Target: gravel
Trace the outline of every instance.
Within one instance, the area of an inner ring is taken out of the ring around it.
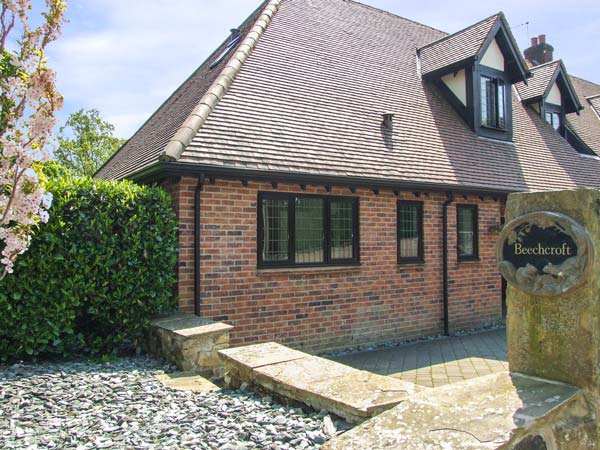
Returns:
[[[333,435],[349,427],[345,422],[334,420],[324,413],[308,412],[274,403],[269,397],[260,398],[251,392],[222,390],[208,393],[196,393],[167,389],[153,377],[158,373],[174,371],[172,366],[148,357],[122,358],[112,363],[69,362],[57,364],[27,365],[19,364],[0,368],[0,448],[5,449],[184,449],[188,448],[234,450],[267,449],[317,449]]]

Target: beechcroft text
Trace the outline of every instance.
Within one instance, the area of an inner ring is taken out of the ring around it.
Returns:
[[[561,247],[544,247],[541,243],[536,246],[530,247],[525,247],[519,243],[514,243],[514,255],[534,255],[539,256],[544,255],[571,256],[572,254],[571,249],[567,243],[563,243]]]

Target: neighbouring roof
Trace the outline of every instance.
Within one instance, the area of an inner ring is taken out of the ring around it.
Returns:
[[[557,60],[531,68],[532,75],[527,84],[523,83],[519,83],[515,84],[518,92],[523,101],[538,100],[545,96],[548,90],[556,72],[560,66],[560,61]]]
[[[554,83],[557,82],[563,94],[565,108],[567,113],[575,112],[579,111],[582,107],[577,97],[573,86],[568,76],[565,66],[561,60],[557,60],[531,68],[532,77],[528,79],[528,83],[516,83],[515,86],[521,98],[525,103],[529,103],[543,100],[550,91]]]
[[[169,167],[243,170],[255,173],[301,174],[408,183],[434,183],[449,187],[493,189],[503,191],[555,189],[582,186],[600,186],[600,161],[582,157],[539,116],[525,107],[513,96],[514,144],[481,138],[474,133],[433,85],[420,79],[417,67],[416,49],[443,38],[446,34],[433,28],[348,0],[283,0],[227,91],[215,102],[201,127]],[[96,176],[106,178],[133,177],[158,162],[162,151],[156,143],[166,144],[174,135],[171,128],[166,133],[150,120]],[[193,76],[176,93],[177,98],[185,93],[192,98],[185,101],[187,112],[196,107],[210,83],[195,81]],[[153,117],[165,117],[176,113],[180,124],[184,119],[171,98]],[[394,114],[392,131],[382,128],[383,113]],[[200,67],[197,77],[206,71]]]
[[[574,87],[580,102],[584,107],[580,112],[579,116],[572,114],[567,115],[567,126],[575,132],[587,145],[593,151],[600,156],[600,116],[593,110],[594,106],[600,106],[598,100],[600,97],[600,85],[574,76],[570,76],[571,82]]]
[[[592,107],[599,118],[600,120],[600,94],[598,94],[598,95],[590,97],[587,98],[587,99],[589,103]]]

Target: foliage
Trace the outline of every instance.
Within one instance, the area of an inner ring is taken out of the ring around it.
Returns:
[[[33,237],[29,250],[16,261],[13,273],[0,284],[0,359],[12,359],[29,355],[82,353],[96,355],[114,351],[124,344],[136,341],[151,315],[174,308],[173,293],[177,246],[176,220],[171,208],[169,195],[159,187],[138,186],[128,181],[117,182],[67,177],[52,179],[58,168],[55,163],[43,168],[49,179],[48,188],[54,197],[49,219]]]
[[[114,126],[101,118],[98,110],[94,109],[86,111],[82,109],[70,115],[64,126],[60,128],[58,139],[58,147],[54,154],[55,160],[68,169],[76,176],[93,176],[103,163],[115,153],[125,140],[113,136]],[[68,131],[72,137],[67,136]]]
[[[35,161],[48,159],[46,145],[55,122],[55,111],[61,108],[63,100],[55,88],[55,73],[47,67],[44,53],[48,45],[59,37],[64,20],[65,0],[45,0],[45,8],[40,25],[35,28],[30,27],[28,13],[31,9],[31,0],[3,0],[0,9],[0,251],[0,280],[10,273],[16,257],[27,250],[31,234],[39,223],[47,220],[47,212],[51,199],[44,191],[32,166]],[[15,40],[11,35],[16,29],[19,35]],[[8,49],[13,42],[16,50]]]

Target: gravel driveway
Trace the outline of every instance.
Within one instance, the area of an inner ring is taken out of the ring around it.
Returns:
[[[314,413],[307,414],[298,408],[294,409],[270,402],[269,398],[259,398],[248,392],[224,391],[197,393],[170,390],[157,381],[153,376],[161,371],[169,372],[173,369],[163,362],[147,357],[121,359],[113,363],[96,364],[77,362],[37,365],[16,365],[0,368],[0,448],[5,449],[93,449],[97,448],[174,449],[316,449],[334,432],[330,417]]]

